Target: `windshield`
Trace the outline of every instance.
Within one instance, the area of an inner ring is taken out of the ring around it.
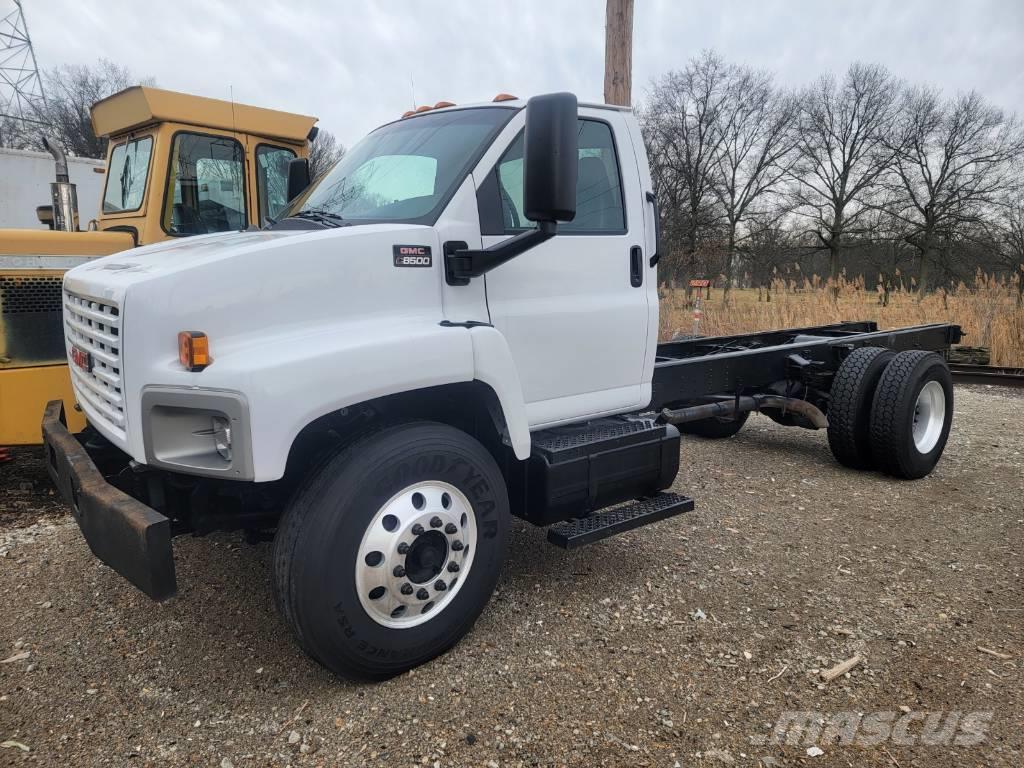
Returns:
[[[433,224],[457,187],[493,137],[515,112],[506,108],[475,108],[434,113],[403,120],[379,128],[356,145],[326,174],[295,200],[284,213],[285,218],[315,211],[321,222],[331,221],[343,224],[387,221]]]

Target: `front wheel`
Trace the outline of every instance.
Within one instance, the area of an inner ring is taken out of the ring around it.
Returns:
[[[426,421],[389,427],[353,443],[323,463],[288,506],[275,537],[274,558],[275,594],[281,611],[303,649],[337,674],[354,679],[381,679],[398,674],[445,652],[470,630],[493,591],[505,553],[509,514],[507,495],[501,472],[489,452],[470,436],[450,426]]]

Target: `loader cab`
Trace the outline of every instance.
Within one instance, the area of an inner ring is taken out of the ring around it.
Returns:
[[[92,106],[92,120],[95,134],[109,138],[106,181],[95,225],[96,230],[129,232],[138,246],[170,238],[241,230],[253,225],[262,227],[286,206],[288,161],[308,155],[308,141],[315,135],[314,118],[139,86],[127,89]]]

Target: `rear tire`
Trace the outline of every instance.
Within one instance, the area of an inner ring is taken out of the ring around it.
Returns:
[[[853,469],[863,470],[872,468],[870,429],[871,408],[878,383],[885,369],[896,353],[891,350],[875,347],[862,347],[851,352],[840,366],[833,380],[828,411],[828,442],[833,455],[839,463]]]
[[[715,417],[692,422],[688,422],[677,425],[680,432],[694,435],[709,439],[723,439],[733,436],[741,430],[749,416],[749,412],[742,412],[735,418],[730,417],[726,418]]]
[[[953,391],[952,378],[946,362],[936,353],[923,351],[908,351],[897,354],[882,374],[874,396],[870,424],[871,450],[876,469],[898,478],[915,479],[928,475],[940,458],[948,438],[953,412]]]
[[[282,518],[274,543],[274,589],[280,612],[305,652],[339,675],[353,679],[383,679],[408,670],[448,650],[469,631],[491,596],[504,558],[509,520],[509,506],[503,477],[491,454],[474,438],[446,424],[415,422],[385,428],[359,439],[324,461],[292,498]]]

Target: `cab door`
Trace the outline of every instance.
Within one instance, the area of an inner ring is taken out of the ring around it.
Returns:
[[[578,179],[576,216],[572,222],[560,224],[556,236],[486,274],[486,300],[492,324],[506,337],[517,367],[531,429],[585,417],[638,409],[649,401],[650,387],[643,377],[649,334],[649,315],[644,220],[636,161],[622,115],[617,111],[580,108],[578,124]],[[513,134],[504,151],[482,179],[477,180],[482,241],[484,248],[534,226],[523,214],[523,114],[519,114],[502,135]]]

